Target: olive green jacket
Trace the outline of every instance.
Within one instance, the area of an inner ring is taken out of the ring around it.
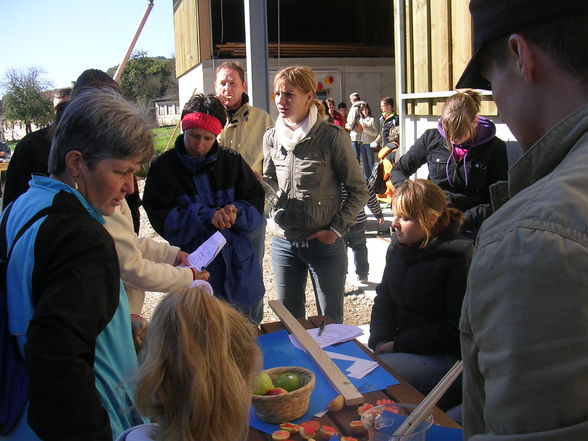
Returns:
[[[510,169],[508,191],[510,199],[482,224],[470,270],[460,324],[462,353],[464,362],[463,407],[465,439],[480,441],[527,441],[588,440],[588,104],[566,118],[529,149]]]
[[[343,129],[325,122],[319,118],[306,137],[290,150],[279,143],[275,128],[268,129],[264,137],[264,181],[270,185],[277,191],[278,201],[273,212],[273,219],[279,228],[276,233],[293,242],[300,242],[305,240],[307,236],[317,231],[331,228],[339,234],[343,235],[355,221],[357,214],[366,205],[368,198],[368,191],[348,134]],[[346,201],[342,206],[341,183],[345,186],[347,193]]]

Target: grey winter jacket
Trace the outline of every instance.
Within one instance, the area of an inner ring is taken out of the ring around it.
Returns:
[[[307,236],[317,231],[331,228],[342,236],[354,222],[358,212],[364,207],[368,199],[367,187],[347,133],[338,127],[319,120],[314,125],[307,136],[290,151],[278,142],[275,128],[268,129],[264,136],[264,181],[275,189],[279,198],[272,217],[281,230],[277,233],[294,242],[300,242],[305,240]],[[342,206],[341,183],[346,187],[347,198]]]
[[[588,104],[562,121],[528,150],[509,171],[508,189],[511,199],[486,220],[481,228],[469,275],[460,324],[462,353],[464,362],[463,407],[465,439],[473,441],[578,441],[588,439],[588,175]]]

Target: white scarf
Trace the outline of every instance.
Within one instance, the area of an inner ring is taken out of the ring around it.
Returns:
[[[300,141],[306,137],[316,122],[318,112],[315,104],[313,103],[310,108],[308,116],[296,130],[292,130],[285,122],[281,116],[278,117],[276,121],[276,135],[280,144],[288,150],[292,150]]]

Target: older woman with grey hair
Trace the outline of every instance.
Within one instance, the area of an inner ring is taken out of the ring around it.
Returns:
[[[11,338],[15,339],[26,369],[25,382],[28,386],[19,420],[5,439],[78,439],[111,440],[124,430],[142,421],[132,413],[132,394],[125,382],[137,367],[132,340],[127,299],[121,286],[117,255],[112,238],[103,227],[104,220],[133,189],[133,176],[140,166],[153,156],[153,144],[150,131],[137,111],[114,90],[94,89],[81,93],[66,109],[53,140],[49,163],[50,177],[33,176],[30,190],[6,208],[1,221],[7,249],[11,250],[7,273],[7,317]]]

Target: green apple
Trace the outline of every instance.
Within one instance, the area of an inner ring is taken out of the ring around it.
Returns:
[[[300,379],[298,375],[294,373],[282,373],[276,378],[275,383],[275,387],[280,387],[290,392],[294,390],[299,389],[301,385],[300,383]]]

